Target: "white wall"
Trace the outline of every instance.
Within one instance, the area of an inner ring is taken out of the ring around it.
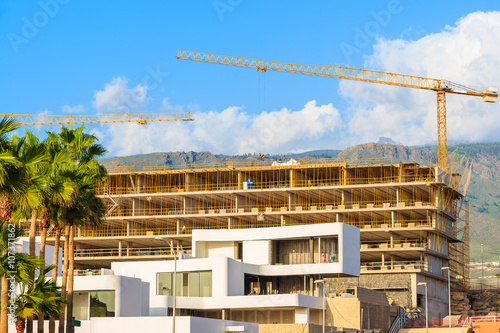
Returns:
[[[342,266],[341,272],[348,275],[356,276],[360,276],[360,232],[359,228],[345,224],[339,223],[342,226],[338,237],[339,241],[340,257],[339,263],[340,262]]]
[[[295,323],[309,323],[309,320],[310,312],[309,308],[304,308],[300,307],[295,309]]]
[[[135,333],[139,332],[156,333],[172,333],[172,317],[130,317],[128,318],[94,318],[88,321],[82,322],[82,326],[74,328],[76,333],[98,333],[102,332],[111,333]],[[187,333],[191,332],[196,333],[200,332],[207,333],[217,333],[226,332],[225,327],[230,326],[244,326],[244,332],[253,333],[258,333],[258,324],[232,321],[225,321],[213,319],[193,317],[178,316],[176,319],[176,333]]]
[[[203,258],[227,257],[235,259],[234,258],[234,242],[206,242],[205,245],[205,251],[204,256],[201,257]]]
[[[74,292],[99,291],[115,291],[115,317],[122,317],[141,316],[145,311],[142,299],[143,299],[142,290],[146,289],[150,289],[148,283],[136,278],[126,276],[110,275],[100,275],[96,276],[76,276],[74,279]],[[145,295],[145,301],[149,301],[149,296]],[[58,278],[58,284],[61,285],[61,278]]]
[[[269,265],[269,240],[262,240],[260,241],[243,241],[243,262],[251,264],[260,265]]]

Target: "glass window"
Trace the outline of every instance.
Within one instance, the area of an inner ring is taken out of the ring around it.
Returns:
[[[182,292],[183,288],[182,289],[183,283],[182,285],[183,279],[183,273],[176,272],[176,296],[183,296]]]
[[[206,272],[200,272],[200,296],[203,297],[211,297],[212,295],[212,273],[213,272],[210,271]]]
[[[180,274],[182,277],[182,296],[186,296],[185,297],[189,296],[189,286],[188,273],[182,273]],[[176,273],[178,274],[180,273]]]
[[[200,279],[200,273],[198,272],[188,273],[189,279],[189,296],[192,297],[199,297],[200,295],[200,283],[199,285]]]
[[[90,317],[115,317],[115,291],[98,291],[96,292],[90,292]]]
[[[172,273],[157,273],[158,288],[157,293],[159,295],[166,295],[171,296],[172,294]]]
[[[176,272],[176,296],[193,297],[212,297],[212,271],[205,271],[201,272]],[[157,295],[163,295],[172,296],[174,287],[173,280],[173,273],[157,273]]]

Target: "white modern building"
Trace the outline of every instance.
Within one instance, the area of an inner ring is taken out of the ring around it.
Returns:
[[[172,317],[175,295],[177,320],[184,325],[183,332],[192,325],[203,325],[200,321],[206,320],[206,331],[233,331],[244,329],[248,332],[258,331],[258,324],[309,323],[322,324],[322,285],[314,281],[329,277],[360,276],[360,233],[358,228],[341,223],[320,224],[252,229],[210,230],[194,230],[192,254],[183,253],[182,248],[171,248],[179,259],[175,261],[112,262],[111,269],[81,271],[75,278],[74,317],[82,323],[79,332],[95,332],[112,328],[120,332],[132,331],[131,319],[136,317],[138,323],[157,322],[168,323],[161,332],[169,332]]]

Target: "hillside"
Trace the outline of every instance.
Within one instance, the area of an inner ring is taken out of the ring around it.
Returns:
[[[155,153],[120,157],[116,157],[100,160],[105,167],[130,166],[135,166],[136,170],[140,170],[145,166],[179,165],[196,164],[205,164],[227,162],[231,161],[234,162],[260,163],[260,159],[258,155],[253,154],[237,155],[233,156],[229,155],[215,155],[209,152],[177,152]],[[284,161],[293,158],[336,158],[341,151],[339,150],[317,150],[302,153],[281,155],[265,155],[264,161]]]
[[[500,260],[500,142],[495,143],[463,144],[449,147],[449,162],[458,172],[463,171],[460,167],[463,155],[472,162],[472,173],[470,185],[467,194],[467,199],[470,203],[470,216],[471,258],[480,260],[480,243],[484,244],[484,261]],[[341,151],[335,150],[323,150],[311,151],[298,154],[276,155],[266,155],[264,161],[283,161],[293,158],[333,158],[338,157],[342,159],[388,157],[393,159],[394,163],[403,162],[415,162],[426,165],[437,163],[436,147],[424,147],[418,148],[399,145],[368,143],[351,147]],[[233,156],[227,155],[215,155],[209,152],[171,152],[169,153],[156,153],[106,159],[100,162],[106,167],[125,166],[135,166],[138,171],[144,166],[179,165],[192,164],[218,163],[227,161],[260,163],[258,155],[250,154]]]

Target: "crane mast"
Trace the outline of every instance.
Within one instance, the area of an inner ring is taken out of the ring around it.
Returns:
[[[259,71],[266,71],[270,70],[282,72],[319,76],[397,86],[435,91],[437,95],[437,135],[438,157],[438,166],[446,170],[448,165],[447,160],[447,139],[446,116],[446,94],[449,93],[480,97],[482,97],[484,102],[496,102],[498,95],[498,90],[494,88],[489,88],[483,91],[457,84],[447,80],[392,73],[341,66],[327,66],[285,63],[252,59],[180,50],[175,58],[188,60],[253,68]]]

